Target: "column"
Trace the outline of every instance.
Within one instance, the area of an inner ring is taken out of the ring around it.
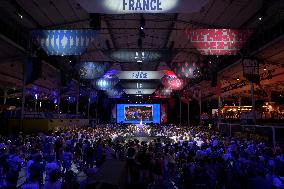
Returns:
[[[218,114],[217,121],[218,119],[217,124],[219,130],[219,125],[221,122],[221,114],[222,102],[222,98],[220,94],[218,97]]]
[[[8,89],[6,87],[4,90],[4,98],[3,105],[5,105],[7,101],[7,95]]]
[[[88,102],[87,113],[88,119],[90,119],[90,98],[89,96]]]
[[[189,119],[190,115],[189,117],[190,104],[190,99],[188,99],[188,105],[187,103],[188,107],[187,105],[188,110],[188,114],[187,119],[188,117],[187,121],[189,127],[190,124],[190,117]]]
[[[200,123],[201,125],[201,121],[202,109],[202,94],[200,89],[199,92],[199,109],[200,119]]]
[[[98,121],[98,100],[99,96],[97,96],[96,99],[96,127],[99,122]]]
[[[180,117],[179,123],[181,126],[182,118],[182,111],[181,113],[182,109],[182,106],[181,108],[182,104],[181,101],[181,97],[179,94],[179,101],[180,105],[179,114],[179,119]]]
[[[26,81],[26,73],[25,69],[23,69],[23,73],[22,88],[22,96],[21,111],[21,124],[20,122],[21,131],[23,131],[23,123],[25,111],[25,100],[26,86],[25,87]],[[24,64],[23,66],[25,67],[25,63],[22,64]]]
[[[79,104],[80,90],[80,81],[78,81],[77,89],[77,93],[76,100],[77,98],[76,107],[76,116],[78,119],[79,114],[78,116],[79,112]]]
[[[276,144],[276,140],[275,131],[275,127],[272,126],[271,129],[272,127],[272,133],[273,137],[272,135],[273,139],[273,145],[275,149]]]
[[[242,99],[241,96],[238,98],[238,103],[240,107],[242,105],[241,102]]]
[[[60,114],[60,110],[61,98],[60,88],[58,89],[58,93],[57,106],[57,114]]]
[[[254,89],[254,83],[252,82],[250,82],[251,86],[251,93],[252,107],[252,111],[253,121],[255,125],[256,123],[256,119],[255,104]]]

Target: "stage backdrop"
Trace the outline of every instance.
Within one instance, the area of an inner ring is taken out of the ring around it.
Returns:
[[[117,123],[131,123],[138,124],[142,121],[143,124],[148,123],[160,123],[161,116],[160,109],[160,104],[117,104]]]

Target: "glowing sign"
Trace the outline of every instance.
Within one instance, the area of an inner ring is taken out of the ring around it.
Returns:
[[[155,89],[124,89],[124,91],[126,94],[135,95],[149,95],[154,93],[155,91]]]
[[[33,34],[35,38],[38,43],[45,51],[48,55],[58,55],[62,56],[67,55],[78,55],[82,54],[91,43],[94,39],[94,38],[96,31],[92,30],[38,30],[33,32]]]
[[[160,80],[142,81],[134,81],[136,82],[132,81],[134,80],[130,81],[125,80],[119,83],[119,84],[122,88],[129,89],[150,89],[157,88],[158,84],[159,86]]]
[[[141,13],[190,13],[199,11],[209,0],[77,0],[80,4],[87,12],[92,13],[118,14]]]
[[[185,31],[194,46],[202,55],[234,55],[238,53],[252,33],[252,31],[250,30],[225,29],[189,29]]]
[[[161,79],[164,75],[162,72],[158,71],[122,71],[116,76],[120,79],[138,80],[153,80],[157,79],[157,80]]]

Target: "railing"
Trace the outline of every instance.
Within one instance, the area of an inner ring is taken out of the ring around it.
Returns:
[[[25,112],[24,115],[24,119],[79,119],[84,117],[82,115],[70,114],[60,114],[49,112]],[[21,117],[21,112],[19,111],[9,111],[5,113],[5,118],[12,119],[20,119]]]
[[[228,123],[218,123],[218,128],[220,132],[228,136],[232,137],[236,136],[240,137],[261,139],[271,143],[274,147],[277,144],[284,144],[284,125],[244,125],[233,123],[234,124]]]

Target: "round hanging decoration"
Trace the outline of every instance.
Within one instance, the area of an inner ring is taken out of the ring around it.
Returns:
[[[190,63],[187,62],[183,63],[179,63],[175,64],[174,71],[179,78],[188,78],[192,79],[198,77],[199,73],[199,68],[196,63]]]
[[[158,90],[154,93],[158,96],[156,97],[163,98],[169,98],[170,97],[172,93],[172,89],[168,88],[162,88]]]
[[[109,98],[119,98],[124,94],[123,90],[122,90],[118,88],[114,88],[106,90],[106,94],[107,94]]]
[[[168,78],[167,76],[162,79],[162,84],[167,88],[174,90],[181,90],[184,86],[184,82],[183,80],[176,77],[175,78],[169,77]]]
[[[119,80],[116,78],[101,78],[95,81],[95,87],[99,90],[108,90],[112,88],[117,84]]]
[[[81,64],[79,70],[80,77],[83,79],[95,79],[103,76],[106,70],[107,70],[108,65],[106,62],[105,64],[93,62],[85,62]]]

